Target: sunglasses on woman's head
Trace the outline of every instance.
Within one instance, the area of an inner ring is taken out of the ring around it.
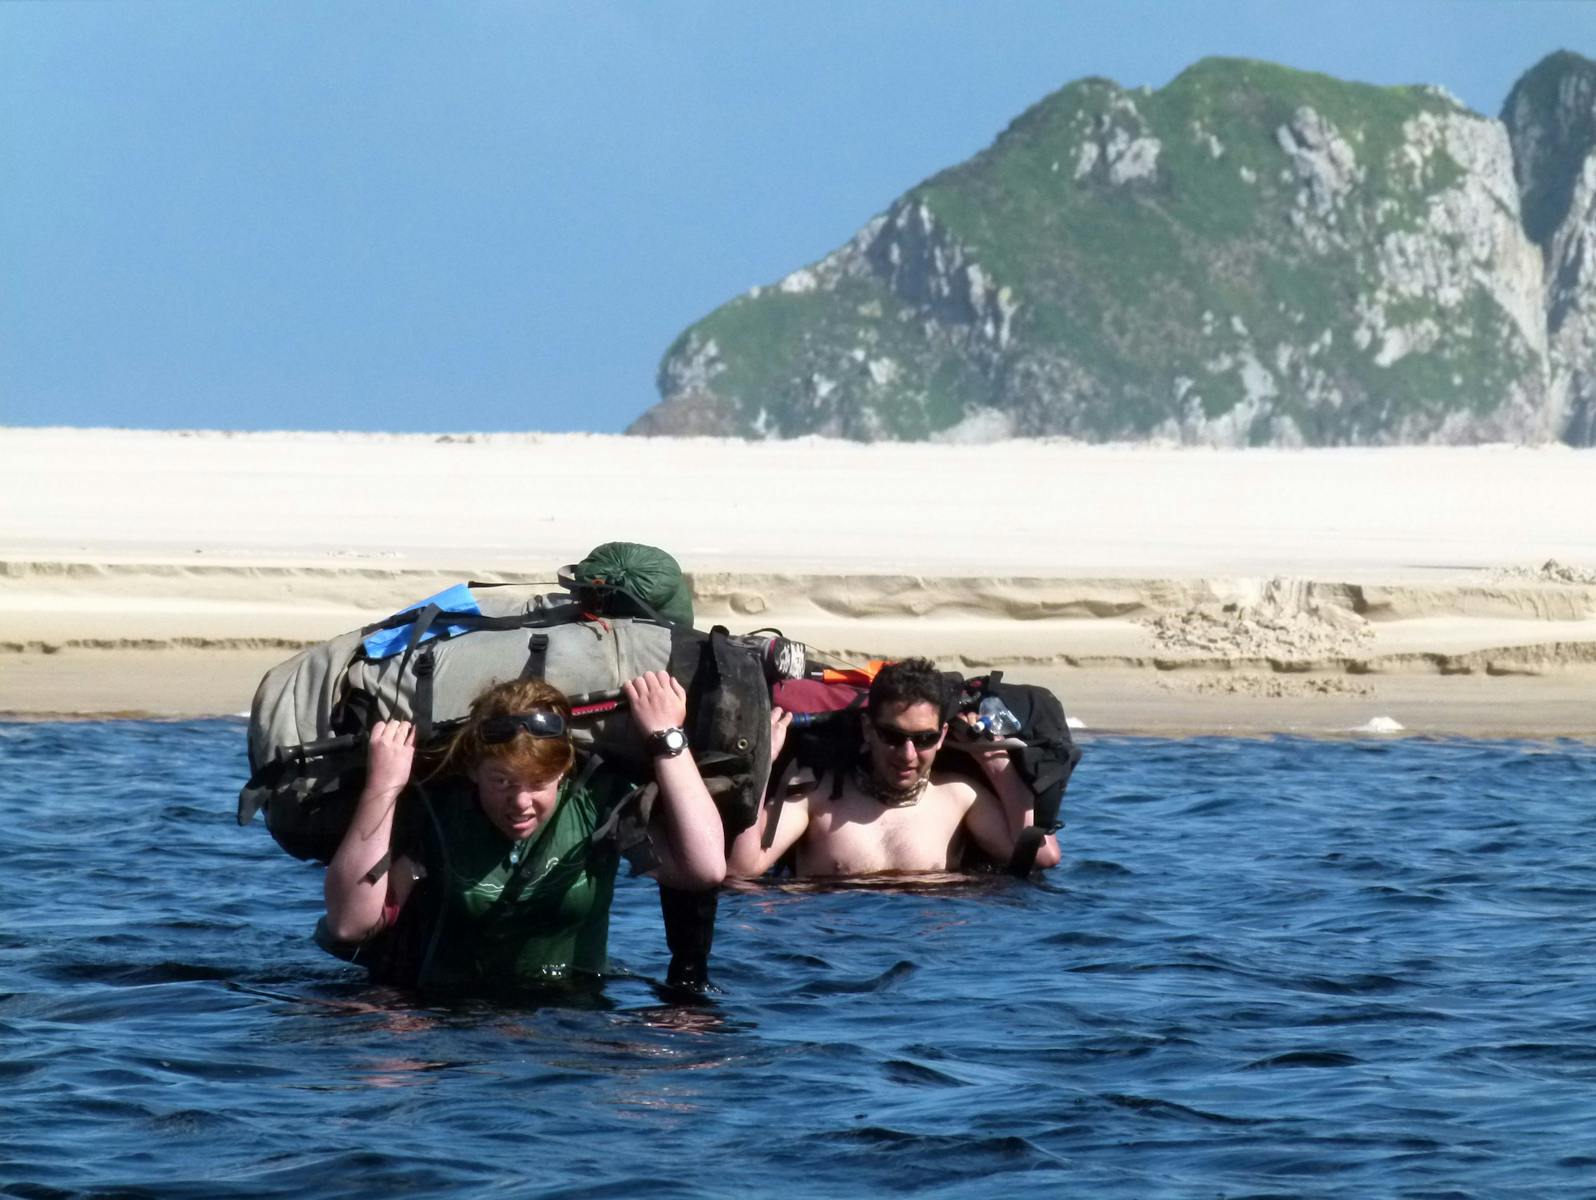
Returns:
[[[560,712],[550,709],[538,709],[525,713],[500,715],[485,719],[478,728],[483,742],[489,744],[498,744],[510,741],[520,732],[525,732],[535,738],[558,738],[566,733],[566,721]]]
[[[908,743],[913,745],[916,750],[925,751],[935,747],[941,736],[941,730],[906,731],[893,726],[872,722],[873,728],[878,738],[890,747],[896,748]]]

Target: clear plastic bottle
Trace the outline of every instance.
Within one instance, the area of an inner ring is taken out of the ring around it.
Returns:
[[[1020,729],[1020,722],[997,696],[988,696],[981,701],[978,708],[977,723],[983,734],[988,738],[995,739],[1010,737],[1018,733]]]

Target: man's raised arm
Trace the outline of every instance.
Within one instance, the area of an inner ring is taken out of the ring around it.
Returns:
[[[768,872],[804,834],[809,824],[808,797],[804,797],[772,805],[761,802],[755,823],[734,840],[727,858],[727,874],[732,877],[753,878]],[[771,716],[771,758],[773,763],[783,749],[792,716],[779,707],[774,707]],[[764,845],[766,828],[769,821],[777,821],[775,836],[768,848]]]
[[[1012,855],[1018,835],[1034,821],[1034,796],[1021,778],[1006,749],[974,754],[990,786],[990,794],[985,797],[979,795],[967,818],[968,830],[987,855],[1002,863]],[[1057,865],[1062,858],[1056,837],[1049,833],[1043,840],[1035,856],[1034,867],[1045,869]]]

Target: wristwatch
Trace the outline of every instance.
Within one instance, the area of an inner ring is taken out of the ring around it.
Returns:
[[[657,758],[673,758],[681,754],[688,746],[688,741],[682,727],[671,727],[648,734],[645,743],[651,755]]]

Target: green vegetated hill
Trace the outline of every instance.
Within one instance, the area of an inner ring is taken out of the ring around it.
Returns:
[[[1499,121],[1476,115],[1434,87],[1373,88],[1257,61],[1205,59],[1156,92],[1089,78],[1066,86],[1019,117],[987,150],[913,188],[827,258],[732,300],[680,335],[660,367],[661,402],[636,421],[631,432],[909,439],[1061,435],[1093,440],[1158,438],[1226,445],[1590,439],[1596,364],[1596,289],[1578,252],[1596,234],[1596,63],[1557,54],[1523,78]],[[1559,269],[1565,277],[1560,320],[1550,307]]]

